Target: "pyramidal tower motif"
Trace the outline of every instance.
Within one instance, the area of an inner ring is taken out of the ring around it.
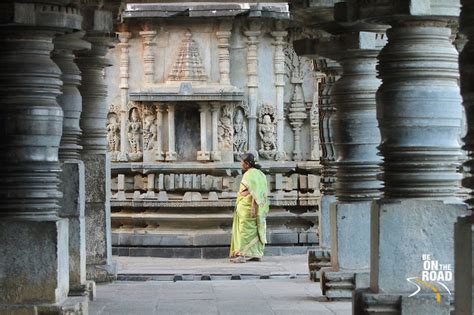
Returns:
[[[207,76],[203,65],[200,57],[198,44],[192,38],[191,32],[187,31],[185,37],[180,46],[176,60],[171,71],[169,75],[168,80],[173,81],[207,81]]]

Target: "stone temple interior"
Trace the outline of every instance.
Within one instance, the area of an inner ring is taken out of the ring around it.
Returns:
[[[88,314],[88,302],[95,297],[95,284],[116,280],[117,272],[112,255],[193,258],[220,258],[228,256],[233,210],[242,172],[239,161],[245,151],[256,154],[269,183],[270,211],[267,218],[267,255],[307,254],[310,279],[320,283],[323,295],[329,300],[352,300],[353,314],[474,314],[474,263],[472,197],[474,70],[474,1],[467,0],[304,0],[267,2],[122,0],[5,0],[0,3],[0,211],[0,314]],[[425,286],[423,294],[413,295],[414,282]]]

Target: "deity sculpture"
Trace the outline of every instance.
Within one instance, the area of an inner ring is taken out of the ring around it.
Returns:
[[[153,145],[157,135],[156,129],[155,118],[152,112],[150,112],[145,115],[143,129],[143,147],[145,151],[151,150],[153,149]]]
[[[232,150],[233,146],[233,140],[232,142],[233,134],[232,112],[230,107],[225,106],[222,110],[223,110],[222,115],[218,124],[218,139],[220,146],[221,150]]]
[[[240,153],[245,152],[245,147],[247,143],[248,133],[247,134],[247,129],[242,112],[239,109],[236,113],[234,120],[234,151]]]
[[[135,107],[131,109],[129,117],[128,131],[127,135],[129,140],[130,146],[130,153],[133,154],[140,154],[141,156],[140,143],[141,121],[138,109]]]
[[[111,152],[119,152],[120,150],[120,124],[115,114],[109,114],[108,121],[106,128],[107,128],[107,133],[108,151]]]
[[[271,119],[270,115],[266,114],[265,116],[264,114],[262,121],[259,125],[258,129],[261,140],[261,150],[267,151],[271,151],[276,149],[276,136],[275,127]]]

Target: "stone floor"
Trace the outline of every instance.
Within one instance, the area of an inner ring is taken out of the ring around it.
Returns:
[[[225,260],[216,259],[210,260],[131,257],[114,257],[118,264],[119,278],[125,279],[129,277],[145,281],[117,281],[111,284],[97,286],[97,298],[89,306],[91,314],[250,314],[351,314],[351,302],[327,302],[322,298],[319,283],[310,282],[307,276],[306,255],[292,256],[268,257],[262,262],[251,262],[244,264],[232,264]],[[202,280],[202,275],[209,275],[210,281]],[[172,281],[178,275],[184,281]]]

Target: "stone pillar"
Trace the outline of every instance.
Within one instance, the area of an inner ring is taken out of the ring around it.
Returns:
[[[167,108],[168,124],[168,150],[166,153],[166,161],[174,161],[177,159],[177,155],[175,145],[175,105],[173,104],[169,104]]]
[[[472,189],[474,188],[473,173],[474,159],[473,161],[474,143],[474,61],[474,3],[471,1],[461,1],[463,6],[461,16],[461,32],[467,35],[469,41],[465,46],[460,55],[461,85],[461,92],[464,99],[464,103],[467,119],[468,131],[464,139],[465,143],[465,149],[468,153],[468,160],[465,164],[470,171],[468,177],[463,181],[463,185],[471,191],[468,201],[471,211],[473,206]],[[474,285],[473,281],[474,271],[474,214],[469,216],[459,218],[455,228],[455,310],[456,314],[474,314]]]
[[[155,153],[155,160],[159,161],[163,161],[164,159],[163,144],[162,138],[163,140],[163,108],[161,103],[156,103],[156,112],[157,116],[156,120],[157,130],[157,135]]]
[[[257,154],[257,110],[259,98],[258,91],[258,51],[259,37],[261,33],[260,29],[261,25],[256,22],[251,24],[249,30],[245,31],[244,34],[247,38],[247,59],[248,93],[249,97],[248,102],[249,107],[248,126],[249,143],[248,144],[249,151]]]
[[[229,41],[231,34],[232,26],[232,22],[226,20],[220,22],[220,28],[218,32],[216,32],[216,36],[218,40],[219,66],[220,79],[219,81],[221,85],[230,85],[230,55],[229,48],[230,46]]]
[[[157,44],[154,42],[156,35],[156,31],[142,31],[138,33],[143,37],[143,56],[144,68],[145,82],[148,84],[152,84],[154,81],[155,69],[155,58],[153,48]]]
[[[388,43],[379,55],[378,73],[383,83],[377,91],[377,116],[381,133],[381,143],[379,147],[383,158],[384,198],[373,202],[371,217],[371,249],[370,292],[356,292],[354,303],[354,313],[363,312],[383,304],[385,309],[406,314],[432,314],[434,309],[441,314],[450,314],[449,296],[444,286],[453,291],[454,281],[439,280],[443,285],[426,278],[423,272],[427,260],[449,265],[454,269],[454,223],[457,217],[466,212],[466,206],[455,197],[458,191],[461,176],[457,171],[461,155],[459,141],[461,129],[461,100],[459,87],[458,54],[450,39],[451,31],[449,25],[459,16],[459,1],[446,0],[434,1],[409,1],[397,5],[379,1],[365,2],[359,1],[353,12],[361,18],[368,18],[390,24],[392,28],[387,31]],[[407,297],[418,289],[413,283],[423,281],[437,290],[441,295],[426,293]],[[395,15],[396,19],[388,18]]]
[[[212,139],[212,143],[211,160],[216,161],[220,161],[221,159],[221,153],[218,146],[218,125],[220,104],[218,103],[211,103],[211,119]]]
[[[61,71],[51,58],[54,37],[67,31],[81,29],[81,18],[78,10],[66,6],[70,1],[57,1],[46,4],[35,1],[24,3],[4,1],[0,13],[0,114],[0,172],[1,176],[0,189],[0,314],[26,313],[59,313],[67,310],[65,304],[69,289],[68,219],[57,216],[61,210],[60,202],[61,196],[59,174],[61,170],[58,158],[58,153],[63,127],[63,112],[57,101],[62,86]],[[87,304],[71,305],[71,307],[86,311]],[[43,9],[38,11],[36,5]]]
[[[77,63],[82,73],[82,83],[80,90],[83,100],[83,111],[81,119],[81,125],[83,132],[81,143],[83,147],[82,156],[85,168],[86,201],[85,208],[86,226],[87,278],[99,282],[109,281],[114,278],[116,272],[111,253],[110,191],[110,160],[106,151],[107,147],[106,136],[106,124],[108,107],[106,103],[107,87],[104,80],[103,72],[105,67],[110,66],[110,62],[105,56],[112,43],[109,33],[112,28],[112,14],[106,11],[97,10],[93,11],[94,22],[93,27],[88,30],[84,39],[91,43],[91,50],[78,54]]]
[[[299,78],[292,78],[292,83],[294,84],[295,88],[293,96],[289,110],[289,115],[290,124],[292,127],[294,135],[293,161],[300,161],[303,159],[301,151],[301,145],[300,140],[301,132],[301,128],[305,119],[307,118],[306,108],[305,108],[303,92],[302,85],[303,81]]]
[[[87,293],[86,272],[86,248],[84,211],[85,205],[85,188],[84,165],[80,158],[80,152],[82,148],[79,144],[81,134],[80,123],[80,118],[82,110],[82,98],[78,89],[81,81],[81,73],[74,61],[75,57],[74,51],[90,49],[91,44],[81,39],[85,32],[76,32],[54,38],[54,49],[52,58],[62,71],[61,77],[63,81],[62,94],[57,99],[64,112],[63,133],[59,150],[62,172],[60,176],[62,194],[60,216],[68,219],[69,223],[69,284],[70,288],[69,295],[88,295],[93,298],[93,290]]]
[[[320,278],[320,272],[321,268],[330,267],[331,244],[330,235],[330,205],[336,201],[334,194],[335,170],[334,162],[335,156],[333,141],[333,132],[330,122],[335,111],[331,98],[331,92],[334,85],[339,78],[342,71],[341,66],[336,62],[332,60],[324,58],[318,58],[316,61],[317,68],[322,74],[321,82],[319,86],[319,133],[321,149],[321,154],[320,161],[322,165],[320,179],[321,195],[318,206],[319,210],[318,226],[319,240],[319,246],[314,250],[308,251],[310,268],[311,279],[315,281]]]
[[[127,157],[128,147],[127,131],[128,109],[128,101],[129,79],[129,46],[130,48],[129,40],[131,37],[131,32],[118,32],[119,46],[121,51],[120,58],[120,92],[121,90],[120,99],[120,152],[117,158],[120,161],[124,162],[128,161],[128,155]]]
[[[284,148],[284,92],[285,82],[284,78],[286,73],[285,64],[285,56],[283,50],[285,44],[286,44],[285,38],[289,32],[279,30],[271,32],[271,34],[274,38],[273,45],[275,46],[274,59],[275,88],[276,92],[276,97],[275,101],[276,107],[277,133],[277,151],[276,160],[285,160],[286,156]],[[277,28],[281,28],[281,25],[277,25]]]
[[[201,150],[197,152],[197,160],[204,161],[206,161],[210,159],[210,153],[207,148],[207,125],[206,120],[209,110],[209,106],[206,102],[205,104],[200,104],[200,109],[199,107],[200,115],[200,132]]]

